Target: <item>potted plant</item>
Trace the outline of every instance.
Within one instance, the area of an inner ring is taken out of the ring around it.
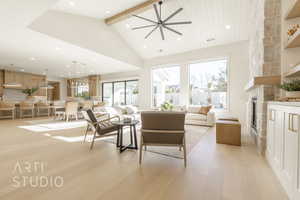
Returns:
[[[300,98],[300,80],[291,80],[293,81],[285,82],[279,86],[281,87],[280,88],[286,91],[286,97],[291,98]]]
[[[23,90],[22,89],[22,93],[26,94],[27,95],[27,99],[28,99],[32,98],[32,94],[36,92],[38,89],[39,88],[27,88]]]
[[[173,105],[169,102],[164,102],[161,106],[161,110],[164,111],[172,111],[173,107]]]

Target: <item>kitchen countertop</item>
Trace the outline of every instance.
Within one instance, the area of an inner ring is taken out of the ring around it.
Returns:
[[[300,102],[290,102],[276,101],[268,101],[268,104],[278,105],[289,106],[293,106],[300,107]]]

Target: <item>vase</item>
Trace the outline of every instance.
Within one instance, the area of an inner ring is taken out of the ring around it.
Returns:
[[[286,97],[289,98],[300,98],[300,91],[286,91]]]

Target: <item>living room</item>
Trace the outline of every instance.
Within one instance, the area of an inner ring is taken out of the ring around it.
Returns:
[[[5,0],[0,3],[1,23],[0,52],[0,131],[1,138],[0,159],[0,199],[143,199],[221,199],[244,200],[287,199],[300,200],[300,147],[299,70],[299,35],[300,0],[120,0],[108,1],[86,0],[29,0],[22,2],[15,0]]]

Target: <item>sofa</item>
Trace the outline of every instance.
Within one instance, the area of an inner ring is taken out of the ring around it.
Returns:
[[[211,109],[206,115],[204,114],[200,114],[200,110],[201,106],[175,106],[173,110],[174,111],[182,111],[186,113],[185,124],[188,125],[194,125],[205,126],[209,126],[211,127],[215,125],[215,114]]]
[[[215,125],[215,114],[211,109],[206,115],[204,114],[200,114],[199,111],[201,107],[202,106],[188,106],[186,110],[186,115],[185,124],[190,125],[194,125],[209,126],[211,127]]]
[[[106,113],[111,117],[117,116],[121,118],[121,120],[125,118],[130,118],[136,120],[140,120],[140,113],[137,108],[137,107],[129,105],[125,105],[127,106],[112,106],[114,107],[109,106],[95,107],[94,110],[96,112],[101,113]]]

